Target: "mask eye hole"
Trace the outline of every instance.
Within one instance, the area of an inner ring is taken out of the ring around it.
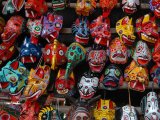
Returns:
[[[82,117],[78,116],[77,115],[76,120],[81,120],[81,118]]]

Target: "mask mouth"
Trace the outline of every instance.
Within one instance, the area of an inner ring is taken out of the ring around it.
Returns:
[[[57,89],[57,93],[60,94],[66,94],[70,91],[69,90],[65,88],[61,90]]]
[[[125,58],[125,56],[121,51],[120,53],[116,52],[115,54],[114,52],[113,58]]]
[[[145,66],[146,65],[149,63],[149,58],[146,56],[139,56],[137,59],[138,64]]]
[[[154,43],[158,40],[158,35],[159,37],[158,33],[154,33],[154,37],[152,33],[152,35],[148,35],[144,33],[141,33],[141,38],[144,40],[151,41],[149,42]]]
[[[85,44],[87,44],[89,40],[89,39],[88,35],[84,36],[80,35],[81,34],[76,34],[75,36],[75,40],[80,43]]]
[[[24,63],[34,63],[38,60],[37,59],[35,56],[31,55],[29,56],[22,56],[21,58],[21,62]]]
[[[131,39],[124,35],[122,35],[122,39],[124,43],[130,46],[132,45],[135,39]]]
[[[52,8],[57,9],[55,8],[63,9],[65,7],[65,3],[63,2],[54,1],[53,3],[52,1]]]
[[[88,99],[93,97],[95,93],[94,91],[90,92],[89,93],[89,88],[86,93],[85,91],[84,93],[84,90],[79,90],[81,98],[83,98]]]
[[[31,95],[27,94],[29,95],[25,97],[28,99],[35,100],[37,100],[40,95],[41,95],[42,91],[43,90],[39,90],[37,91]],[[30,92],[29,90],[28,94]]]
[[[145,91],[145,84],[141,82],[140,83],[137,79],[137,81],[131,81],[129,85],[132,89],[138,91],[142,92]]]
[[[101,72],[105,65],[105,63],[95,64],[91,62],[89,62],[89,65],[93,73],[94,72]]]
[[[128,14],[132,14],[136,12],[137,10],[137,8],[132,6],[124,5],[123,10],[124,12]]]
[[[25,12],[25,16],[29,18],[36,18],[37,16],[37,12],[30,8],[26,8]]]
[[[4,36],[5,32],[2,34],[2,38],[3,42],[7,42],[16,37],[17,33],[12,31],[11,33],[11,31]],[[13,33],[12,34],[12,32],[13,32]],[[10,34],[11,34],[11,35],[10,36]]]
[[[52,33],[47,34],[43,34],[40,36],[46,39],[48,43],[53,43],[55,39],[56,39],[59,34],[57,31],[53,31]],[[43,31],[44,31],[44,30],[43,29]]]
[[[105,89],[110,90],[114,90],[118,89],[119,85],[120,84],[116,82],[117,80],[115,78],[111,77],[107,77],[106,79],[105,77],[103,84],[105,88]],[[115,82],[115,80],[116,80],[116,81]]]

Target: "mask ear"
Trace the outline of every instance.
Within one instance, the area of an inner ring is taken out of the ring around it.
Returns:
[[[24,5],[25,1],[26,0],[12,0],[12,3],[14,7],[16,10],[16,11],[20,11]]]
[[[141,101],[140,105],[142,113],[144,114],[145,113],[145,109],[147,104],[147,100],[146,96],[144,96]]]

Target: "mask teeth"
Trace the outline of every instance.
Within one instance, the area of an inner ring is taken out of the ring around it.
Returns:
[[[32,62],[33,64],[34,62],[34,60],[31,54],[30,53],[30,58]]]

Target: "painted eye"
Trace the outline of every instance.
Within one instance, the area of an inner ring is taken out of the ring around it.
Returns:
[[[50,54],[50,50],[49,48],[46,52],[47,56],[48,55]]]
[[[116,76],[120,76],[120,72],[117,68],[115,71],[115,74]]]
[[[63,50],[60,50],[59,53],[62,57],[64,54]]]
[[[105,71],[105,75],[109,74],[109,69],[106,69]]]
[[[63,84],[59,84],[58,86],[59,88],[63,88]]]
[[[24,72],[24,69],[23,68],[19,68],[18,71],[22,73]]]
[[[35,29],[36,31],[40,31],[40,26],[36,26]]]

